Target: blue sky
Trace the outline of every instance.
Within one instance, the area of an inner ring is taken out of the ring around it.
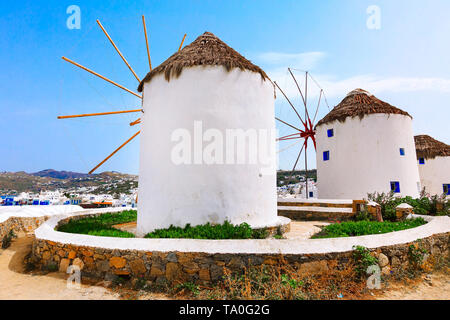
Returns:
[[[447,17],[450,10],[450,1],[380,1],[374,0],[290,1],[88,1],[17,1],[0,2],[0,27],[2,31],[0,58],[1,67],[0,80],[0,132],[2,139],[0,171],[36,171],[49,168],[86,172],[139,129],[128,125],[137,115],[127,115],[69,120],[56,120],[57,115],[97,112],[134,108],[140,104],[137,98],[61,60],[61,56],[66,56],[134,90],[138,83],[107,40],[94,20],[100,20],[125,56],[141,78],[149,71],[141,20],[142,13],[146,16],[153,66],[158,65],[178,49],[183,34],[187,33],[186,45],[205,31],[213,32],[232,47],[260,66],[287,91],[298,104],[286,67],[309,71],[325,91],[330,108],[339,103],[349,90],[360,87],[370,91],[381,99],[407,111],[414,117],[413,128],[415,134],[427,134],[450,144],[449,122],[450,88],[450,21]],[[100,171],[110,170],[137,174],[139,165],[139,139],[136,139],[103,166]],[[69,30],[66,25],[66,8],[77,4],[81,10],[81,30]],[[381,15],[380,30],[367,29],[366,22],[370,15],[366,11],[370,5],[379,6]],[[296,122],[287,104],[278,93],[275,112],[286,121]],[[280,166],[286,169],[293,165],[298,149],[293,147],[280,154]],[[310,85],[310,110],[314,110],[317,97],[314,86]],[[318,120],[326,114],[327,107],[321,104]],[[315,155],[310,151],[309,164],[315,168]],[[293,133],[280,125],[280,134]]]

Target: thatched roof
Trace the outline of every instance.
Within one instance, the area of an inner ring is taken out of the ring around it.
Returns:
[[[417,157],[418,158],[432,159],[438,156],[444,156],[442,157],[450,156],[450,146],[444,143],[434,139],[427,135],[419,135],[414,137],[416,149]]]
[[[357,116],[361,119],[366,115],[379,113],[392,114],[400,114],[408,116],[412,118],[408,113],[385,102],[377,98],[369,92],[362,89],[356,89],[352,91],[322,119],[318,122],[316,126],[332,122],[337,120],[343,123],[348,116],[353,118]]]
[[[264,81],[267,77],[265,72],[259,67],[252,63],[226,44],[213,34],[209,32],[206,32],[200,36],[193,42],[174,54],[161,64],[148,73],[138,86],[138,91],[142,92],[144,83],[151,80],[155,75],[164,73],[166,81],[170,81],[170,77],[179,77],[185,67],[208,65],[213,66],[213,65],[225,67],[227,71],[237,68],[243,70],[247,70],[259,73]]]

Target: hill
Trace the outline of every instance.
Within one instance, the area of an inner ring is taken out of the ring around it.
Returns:
[[[105,172],[98,174],[90,175],[67,171],[57,171],[52,169],[49,169],[30,174],[25,172],[6,172],[0,173],[0,195],[10,194],[12,195],[24,192],[38,193],[42,190],[46,191],[61,190],[65,192],[76,192],[80,189],[96,194],[105,193],[114,195],[120,193],[129,193],[132,189],[137,188],[138,178],[136,175],[132,175],[115,172]]]

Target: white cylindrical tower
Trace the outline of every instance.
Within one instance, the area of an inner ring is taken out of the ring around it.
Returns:
[[[143,91],[143,113],[141,124],[138,220],[138,233],[144,234],[159,228],[166,228],[171,225],[183,227],[187,224],[223,223],[226,219],[235,225],[246,221],[253,227],[273,226],[278,224],[276,196],[276,167],[274,105],[274,87],[262,69],[254,65],[211,33],[207,32],[175,54],[149,73],[139,86],[139,91]]]
[[[332,111],[319,121],[316,127],[317,150],[318,192],[319,198],[326,199],[362,199],[367,198],[368,193],[394,191],[396,196],[407,196],[418,197],[420,189],[420,183],[416,160],[416,152],[412,129],[412,117],[406,112],[378,99],[367,91],[360,89],[356,89],[348,94]]]
[[[417,156],[417,160],[422,188],[425,188],[425,192],[431,195],[440,195],[445,194],[449,197],[450,193],[450,146],[427,135],[414,136]]]

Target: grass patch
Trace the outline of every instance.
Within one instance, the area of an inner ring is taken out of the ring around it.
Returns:
[[[346,237],[367,235],[376,234],[380,234],[408,229],[420,226],[426,224],[426,221],[422,218],[418,218],[414,219],[408,219],[404,221],[396,222],[392,222],[388,221],[384,222],[370,221],[351,221],[328,225],[323,228],[322,231],[312,236],[312,238],[329,238]]]
[[[232,225],[230,222],[226,221],[222,224],[213,225],[209,223],[193,227],[188,223],[184,228],[172,226],[166,229],[158,229],[146,235],[145,238],[179,238],[202,239],[262,239],[267,238],[268,234],[267,230],[263,229],[257,229],[253,230],[246,222],[239,225]]]
[[[132,233],[116,229],[112,227],[113,225],[137,221],[137,210],[128,210],[117,213],[107,213],[94,217],[90,217],[77,220],[73,220],[66,224],[59,227],[57,230],[62,232],[100,236],[130,238],[136,237]]]

